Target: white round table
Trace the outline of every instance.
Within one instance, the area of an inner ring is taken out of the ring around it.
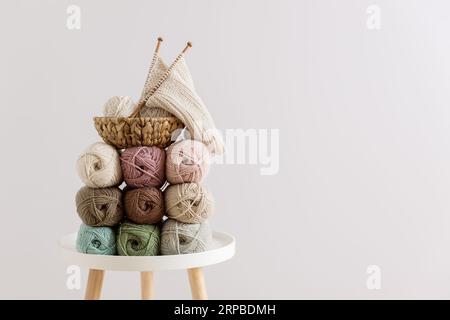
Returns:
[[[90,269],[86,290],[85,299],[99,299],[103,282],[104,272],[108,270],[111,271],[136,271],[141,273],[141,293],[142,299],[153,299],[153,271],[168,270],[187,269],[193,299],[207,299],[206,287],[202,267],[223,262],[233,257],[235,253],[235,241],[234,237],[226,233],[218,232],[213,232],[213,239],[212,244],[209,250],[204,252],[191,254],[158,256],[125,256],[95,255],[76,252],[75,245],[77,233],[73,233],[65,236],[61,239],[59,243],[62,250],[63,259],[69,263]]]

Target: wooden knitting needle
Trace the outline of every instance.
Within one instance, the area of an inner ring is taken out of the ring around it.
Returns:
[[[191,42],[187,42],[186,46],[181,53],[183,54],[187,52],[188,49],[192,47],[192,43]]]
[[[160,49],[161,42],[163,42],[163,38],[162,37],[158,37],[157,39],[157,43],[155,51],[155,53],[158,53],[159,51],[159,47]]]

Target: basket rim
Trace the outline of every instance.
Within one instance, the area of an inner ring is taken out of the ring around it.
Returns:
[[[95,116],[93,117],[94,121],[96,119],[143,119],[150,120],[169,119],[175,119],[179,122],[181,122],[181,120],[174,116],[160,117],[120,117],[102,116]]]

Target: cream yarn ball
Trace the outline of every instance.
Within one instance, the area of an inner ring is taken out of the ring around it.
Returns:
[[[103,109],[103,113],[105,117],[129,117],[135,109],[137,105],[133,101],[131,97],[127,96],[113,96],[105,103]]]
[[[122,172],[120,164],[120,159],[118,151],[114,147],[102,142],[98,142],[89,146],[79,157],[76,165],[78,174],[83,183],[89,187],[94,188],[105,188],[120,185],[122,181]]]
[[[211,216],[214,210],[214,200],[212,194],[203,186],[197,183],[184,183],[169,186],[164,192],[166,212],[167,217],[174,219],[180,222],[189,223],[199,223],[203,222]]]

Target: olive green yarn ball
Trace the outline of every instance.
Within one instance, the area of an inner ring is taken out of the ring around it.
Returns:
[[[160,224],[155,224],[151,225],[147,224],[137,224],[129,222],[121,224],[117,233],[117,250],[119,255],[126,256],[151,256],[158,255],[160,251]]]

